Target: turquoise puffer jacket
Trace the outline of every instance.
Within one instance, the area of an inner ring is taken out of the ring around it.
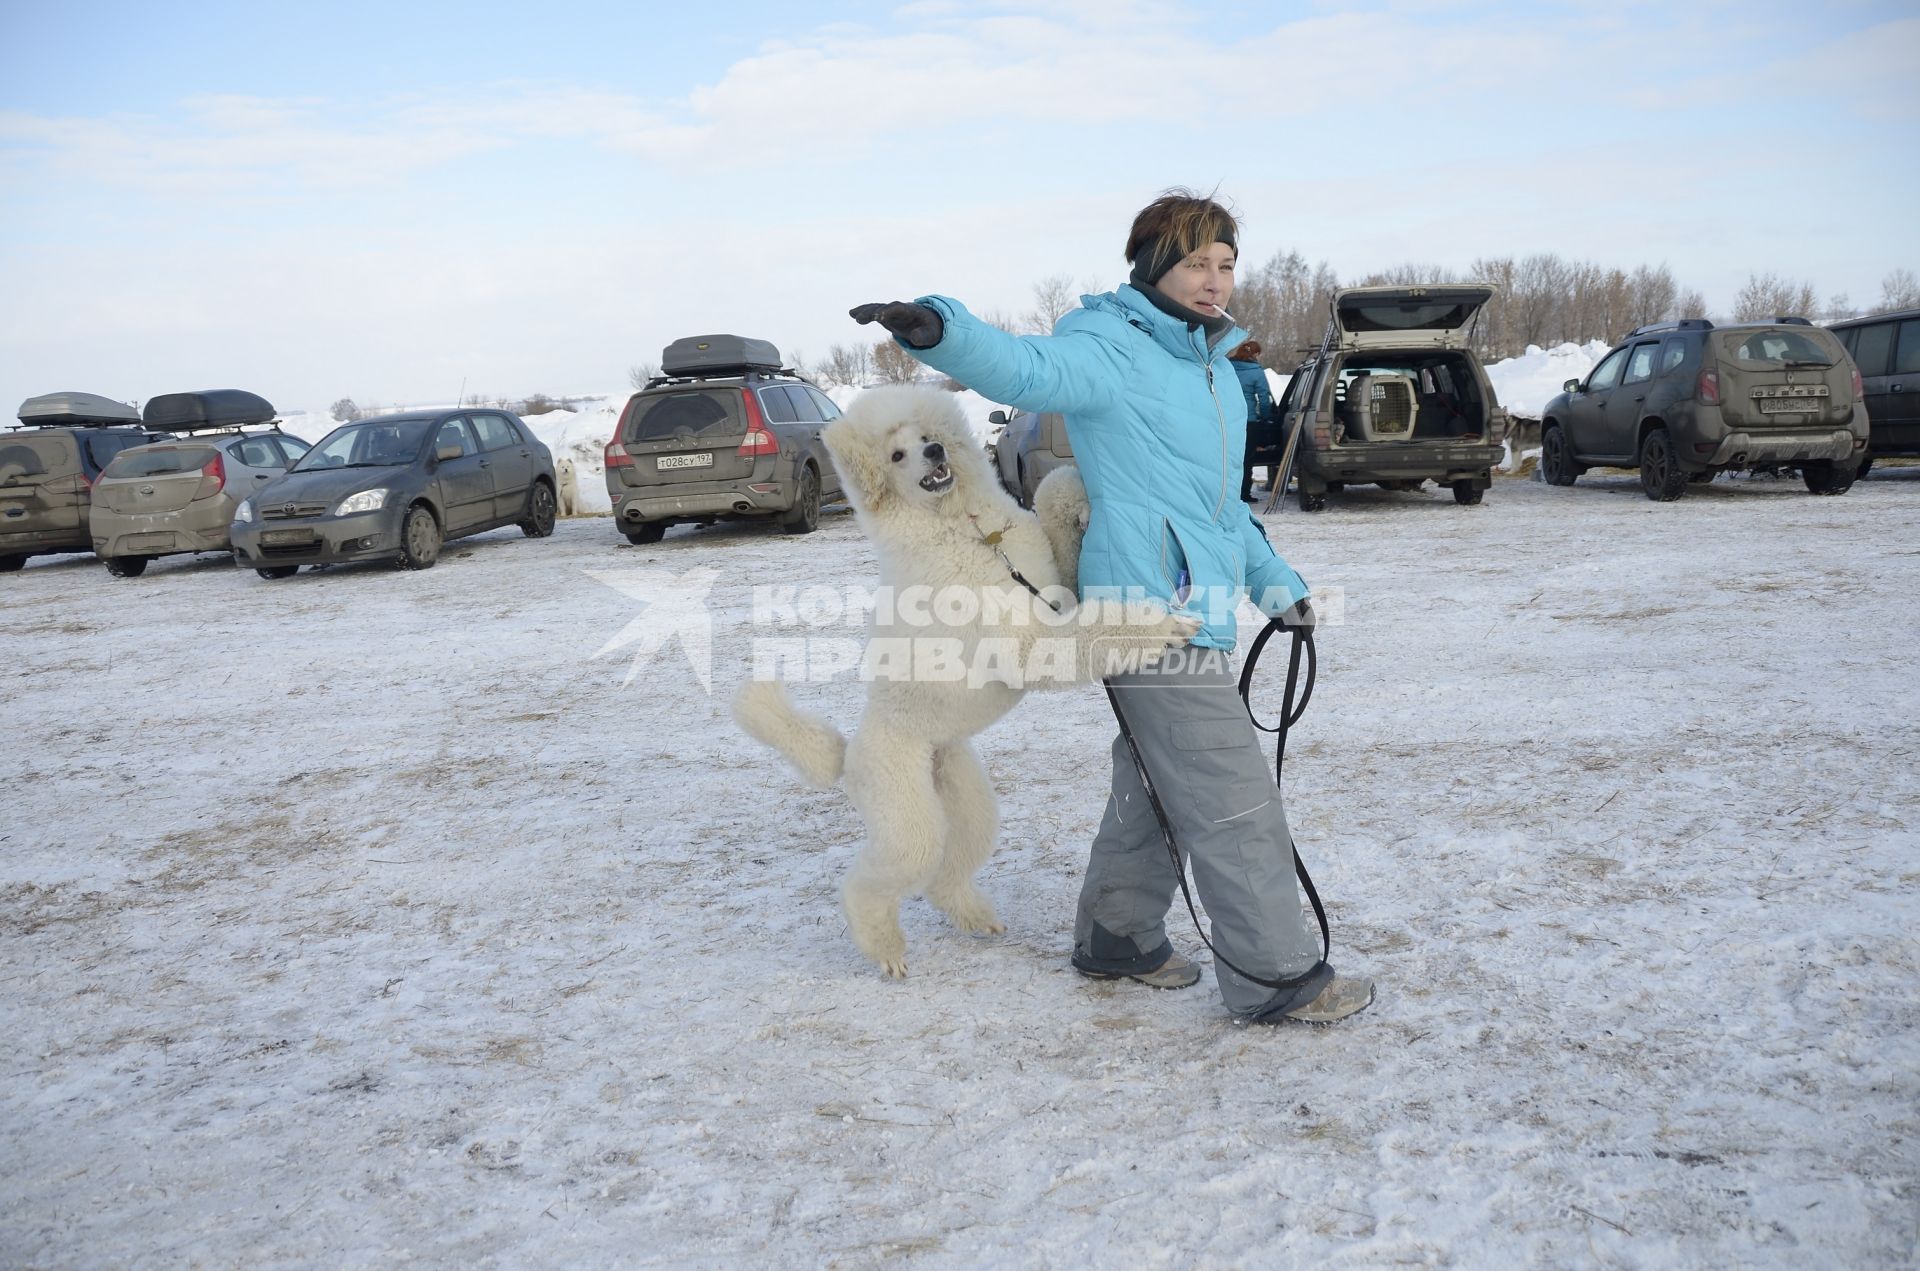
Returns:
[[[1275,617],[1309,594],[1306,584],[1273,550],[1258,519],[1237,497],[1243,464],[1247,406],[1226,353],[1248,336],[1235,327],[1208,349],[1205,332],[1161,311],[1131,285],[1081,298],[1082,307],[1061,317],[1051,337],[1014,337],[976,318],[951,297],[927,296],[918,300],[939,312],[946,326],[938,346],[906,351],[990,399],[1025,410],[1062,413],[1092,508],[1078,566],[1082,598],[1141,594],[1178,602],[1184,573],[1191,588],[1180,605],[1205,623],[1194,644],[1229,650],[1235,645],[1235,610],[1245,594],[1267,615]]]

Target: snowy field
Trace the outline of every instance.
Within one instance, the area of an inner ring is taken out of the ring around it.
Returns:
[[[1592,475],[1570,490],[1501,480],[1477,510],[1440,495],[1349,490],[1325,514],[1269,516],[1275,542],[1314,585],[1345,590],[1345,624],[1322,632],[1322,679],[1288,756],[1289,809],[1334,921],[1335,963],[1379,978],[1374,1009],[1333,1029],[1231,1024],[1208,980],[1180,994],[1084,982],[1065,963],[1082,858],[1104,803],[1110,716],[1095,687],[1029,701],[979,741],[1003,803],[1003,844],[983,879],[1010,928],[1000,939],[960,937],[921,901],[906,909],[912,979],[886,982],[845,939],[834,890],[861,832],[840,792],[811,792],[730,726],[722,701],[748,670],[753,586],[870,584],[872,558],[844,508],[804,539],[746,526],[672,530],[659,546],[629,547],[604,518],[567,521],[545,542],[504,530],[454,544],[430,573],[335,568],[272,584],[213,560],[163,559],[138,580],[112,581],[90,557],[41,558],[5,581],[0,968],[9,1049],[0,1173],[0,1262],[10,1266],[731,1265],[1901,1267],[1920,1256],[1920,795],[1914,599],[1920,589],[1920,467],[1881,468],[1844,498],[1811,498],[1796,481],[1724,480],[1655,506],[1628,475]],[[627,676],[631,648],[595,656],[643,607],[598,573],[712,571],[713,697],[676,645]],[[852,726],[861,689],[849,679],[801,687],[801,699]],[[1170,921],[1176,946],[1201,954],[1184,913]]]

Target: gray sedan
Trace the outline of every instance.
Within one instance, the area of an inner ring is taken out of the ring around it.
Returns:
[[[471,408],[389,415],[347,424],[327,435],[283,475],[238,507],[230,535],[237,561],[270,579],[291,576],[301,565],[390,560],[412,570],[432,567],[444,541],[514,524],[530,538],[551,535],[556,511],[554,463],[548,450],[515,414]]]

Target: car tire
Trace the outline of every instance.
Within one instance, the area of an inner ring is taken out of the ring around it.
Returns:
[[[408,509],[402,524],[399,565],[404,570],[422,570],[430,568],[437,562],[443,541],[441,529],[431,510],[424,504],[416,504]]]
[[[1651,501],[1670,502],[1679,499],[1687,489],[1689,474],[1681,467],[1673,448],[1670,433],[1662,426],[1650,430],[1641,441],[1639,459],[1640,479],[1643,490]]]
[[[557,508],[553,489],[544,480],[536,480],[529,491],[526,517],[516,523],[524,535],[530,538],[542,538],[550,536],[554,530]]]
[[[1872,467],[1873,460],[1871,455],[1862,458],[1855,473],[1855,480],[1864,479]]]
[[[108,572],[112,576],[118,578],[134,578],[143,574],[151,558],[140,556],[118,556],[103,558]]]
[[[629,542],[634,545],[645,545],[659,543],[670,523],[665,521],[639,522],[634,528],[623,531]]]
[[[256,567],[255,571],[258,576],[267,580],[278,580],[293,576],[298,572],[299,566],[295,565],[283,565],[267,567]]]
[[[817,473],[811,466],[803,468],[799,492],[792,509],[781,518],[781,527],[787,534],[796,535],[810,533],[817,528],[819,521],[820,497],[820,481]]]
[[[1540,462],[1543,477],[1547,484],[1558,486],[1570,486],[1575,483],[1577,472],[1572,460],[1572,454],[1563,429],[1558,423],[1547,426],[1542,438],[1542,450]]]
[[[1813,494],[1830,496],[1845,494],[1856,480],[1856,475],[1843,466],[1828,462],[1809,464],[1802,470],[1803,480],[1808,490]]]
[[[0,572],[14,572],[22,569],[25,563],[26,557],[22,556],[0,556]]]
[[[1303,512],[1319,512],[1324,510],[1326,506],[1326,494],[1309,491],[1303,487],[1299,487],[1297,491],[1298,505]]]
[[[1452,482],[1451,487],[1455,503],[1464,506],[1477,506],[1482,504],[1485,491],[1470,478]]]

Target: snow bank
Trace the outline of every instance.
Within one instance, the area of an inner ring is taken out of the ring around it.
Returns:
[[[1566,379],[1584,377],[1612,346],[1602,341],[1592,341],[1583,345],[1567,342],[1546,350],[1530,345],[1522,355],[1490,364],[1486,370],[1500,405],[1512,415],[1538,420],[1548,400],[1561,392]]]

